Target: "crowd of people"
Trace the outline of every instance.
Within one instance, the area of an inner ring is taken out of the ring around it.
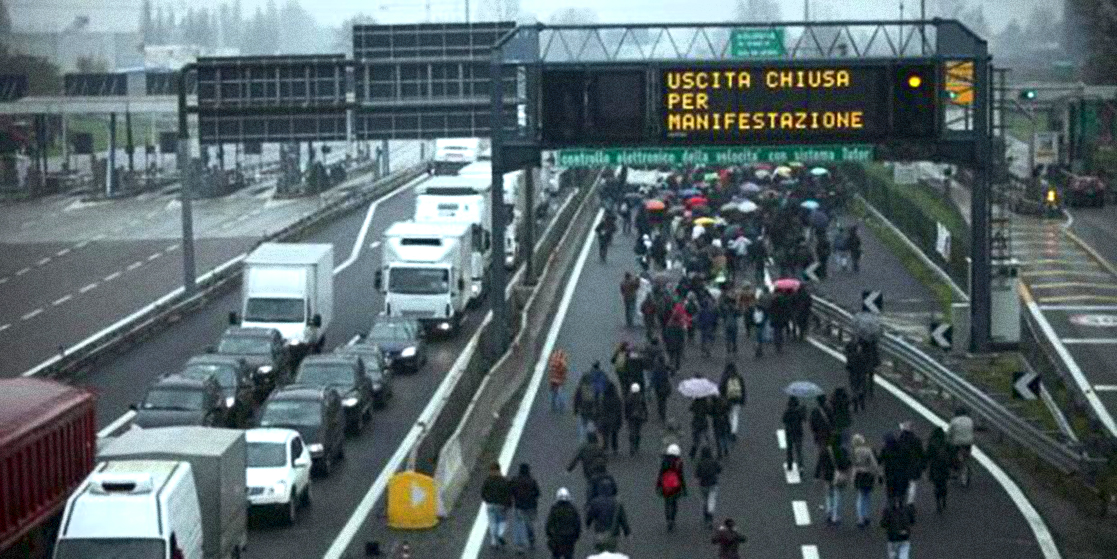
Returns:
[[[589,536],[600,559],[617,557],[618,540],[631,534],[628,515],[609,467],[610,459],[626,451],[632,457],[642,452],[644,426],[655,417],[662,426],[655,489],[663,504],[665,530],[675,531],[679,503],[696,483],[701,500],[702,520],[720,559],[736,559],[745,538],[731,517],[715,522],[722,462],[737,443],[742,409],[748,401],[745,376],[739,371],[742,332],[756,359],[763,359],[767,349],[781,355],[786,344],[805,340],[811,326],[811,274],[825,280],[831,257],[842,272],[854,274],[860,271],[861,242],[856,226],[832,227],[832,217],[844,211],[844,194],[824,169],[759,166],[677,171],[631,171],[622,167],[602,188],[603,216],[595,228],[598,257],[605,263],[617,234],[633,241],[633,254],[640,271],[625,273],[619,287],[626,328],[643,330],[643,342],[620,341],[607,362],[611,373],[598,360],[567,389],[571,375],[568,355],[560,347],[548,357],[549,408],[556,414],[570,410],[577,418],[578,449],[565,469],[582,471],[586,490],[582,508],[575,506],[569,488],[559,487],[543,525],[546,543],[554,558],[573,558],[578,540]],[[949,433],[937,428],[925,446],[907,422],[885,435],[882,448],[872,449],[865,435],[854,432],[855,418],[873,397],[873,374],[880,362],[874,333],[870,331],[845,346],[847,385],[817,396],[810,411],[798,396],[790,396],[782,419],[787,445],[786,469],[805,471],[803,439],[808,427],[816,452],[814,475],[825,488],[823,506],[829,523],[840,524],[842,497],[851,485],[856,491],[857,525],[870,526],[873,487],[883,482],[887,499],[880,521],[887,538],[889,557],[908,558],[917,484],[926,471],[934,486],[938,511],[946,509],[947,482],[959,456],[972,444],[972,422],[961,409]],[[536,510],[540,491],[525,463],[514,478],[505,478],[496,463],[481,492],[489,514],[489,545],[502,549],[508,530],[518,551],[534,550]],[[726,363],[717,381],[696,373],[682,374],[692,351],[708,360],[717,348]],[[689,400],[690,438],[686,441],[678,420],[669,414],[669,399],[676,393]],[[621,447],[621,430],[627,432],[627,450]]]

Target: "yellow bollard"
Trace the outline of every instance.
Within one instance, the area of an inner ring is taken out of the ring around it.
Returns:
[[[435,527],[438,523],[437,510],[437,493],[435,481],[432,477],[412,471],[406,471],[393,475],[388,484],[387,505],[388,526],[397,529],[425,529]]]

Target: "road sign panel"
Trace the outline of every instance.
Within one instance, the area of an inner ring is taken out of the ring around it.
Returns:
[[[730,45],[731,55],[736,58],[781,57],[787,55],[784,41],[785,29],[778,27],[773,28],[744,28],[732,29],[730,37]]]
[[[1059,136],[1058,132],[1052,132],[1036,132],[1033,138],[1034,150],[1034,161],[1036,165],[1054,165],[1058,163],[1059,153]]]
[[[756,163],[784,163],[793,162],[816,163],[859,162],[873,161],[874,146],[857,144],[841,146],[833,145],[807,146],[768,146],[734,147],[648,148],[626,149],[622,148],[600,149],[572,148],[556,150],[556,163],[562,167],[590,167],[612,165],[742,165]]]
[[[862,292],[862,310],[876,314],[882,313],[883,303],[883,295],[881,291],[867,290]]]
[[[1013,397],[1016,399],[1033,400],[1037,399],[1041,389],[1041,380],[1037,373],[1030,371],[1018,371],[1013,374]]]
[[[950,103],[957,105],[972,105],[974,98],[973,92],[974,84],[974,63],[970,61],[950,61],[945,64],[946,78],[945,89],[950,95]]]
[[[952,348],[953,344],[953,329],[951,324],[947,323],[939,323],[935,322],[930,325],[930,337],[933,344],[941,349],[948,350]]]
[[[804,269],[804,275],[809,281],[818,283],[820,280],[819,276],[817,275],[817,271],[820,267],[820,263],[816,261],[817,262],[813,262]]]

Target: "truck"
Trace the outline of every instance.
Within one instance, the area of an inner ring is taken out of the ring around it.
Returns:
[[[385,296],[384,314],[391,317],[407,317],[417,319],[426,329],[447,332],[455,332],[470,301],[468,289],[471,268],[472,242],[473,238],[471,225],[464,223],[436,223],[407,221],[394,223],[385,231],[382,246],[381,269],[376,272],[375,285]]]
[[[96,556],[87,552],[94,549],[103,556],[137,556],[171,558],[175,545],[186,559],[225,559],[240,556],[247,545],[246,445],[244,431],[209,427],[169,427],[149,429],[133,429],[106,443],[97,453],[98,465],[79,489],[69,499],[55,551],[55,559],[66,559]],[[126,553],[139,541],[158,539],[162,550],[155,555]]]
[[[432,164],[433,175],[452,175],[464,166],[479,160],[491,158],[491,147],[488,139],[476,138],[441,138],[435,140],[435,149]]]
[[[78,487],[93,468],[96,449],[95,396],[88,391],[47,380],[35,378],[0,379],[0,509],[0,559],[48,558],[69,493]]]
[[[242,301],[240,321],[236,312],[230,313],[230,324],[248,328],[274,328],[280,332],[296,361],[310,352],[320,352],[325,343],[325,333],[330,324],[333,313],[333,283],[334,257],[331,244],[263,243],[249,254],[244,262],[244,278],[242,284]]]
[[[519,240],[524,234],[524,228],[527,222],[524,218],[528,211],[525,195],[527,174],[522,169],[503,174],[502,199],[506,210],[505,249],[504,261],[507,268],[513,268],[517,260],[519,252]],[[533,212],[536,216],[547,213],[552,192],[548,187],[549,180],[544,181],[544,176],[540,168],[532,168],[534,197]],[[457,174],[461,177],[483,177],[491,181],[491,161],[478,161],[462,168]]]
[[[471,253],[469,297],[471,301],[479,301],[485,296],[487,286],[485,280],[492,257],[491,237],[492,225],[490,208],[491,194],[491,178],[451,176],[433,177],[418,187],[415,205],[414,221],[422,223],[462,223],[470,225],[472,239],[470,245]]]

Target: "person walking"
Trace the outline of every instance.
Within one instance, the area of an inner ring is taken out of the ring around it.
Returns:
[[[911,523],[915,524],[915,504],[917,496],[918,483],[926,466],[926,457],[922,441],[913,430],[910,421],[905,421],[900,424],[900,432],[897,438],[898,443],[905,454],[908,468],[909,482],[905,498],[905,502],[910,518]]]
[[[761,300],[757,300],[751,309],[750,315],[751,323],[756,333],[756,339],[755,358],[759,358],[763,357],[763,348],[771,330],[771,326],[766,305]]]
[[[602,401],[602,405],[600,419],[602,439],[602,447],[606,450],[611,450],[614,456],[619,453],[619,434],[623,421],[623,402],[614,383],[608,382]]]
[[[552,559],[573,559],[576,544],[581,534],[581,519],[578,510],[571,501],[569,489],[562,487],[556,491],[555,502],[548,513],[545,530],[549,548],[552,554]]]
[[[709,430],[710,402],[708,398],[696,398],[691,402],[690,409],[692,417],[691,430],[692,437],[691,442],[691,446],[689,454],[691,458],[695,457],[699,448],[703,445],[708,443],[707,438]]]
[[[704,525],[709,529],[713,529],[713,519],[717,501],[719,477],[722,471],[722,467],[718,460],[714,458],[712,451],[709,447],[703,447],[698,461],[695,466],[695,474],[698,481],[702,497],[702,501]]]
[[[784,341],[792,318],[791,314],[792,310],[790,296],[786,293],[782,291],[777,291],[772,299],[771,309],[769,318],[772,328],[772,340],[777,354],[782,354]]]
[[[798,398],[790,395],[788,402],[781,419],[784,427],[786,447],[786,469],[790,471],[794,468],[803,469],[803,424],[806,418],[806,413],[804,407],[800,405]]]
[[[536,541],[534,528],[534,524],[537,516],[538,502],[540,492],[537,482],[532,478],[529,464],[521,462],[517,476],[511,480],[511,491],[513,499],[513,517],[514,521],[513,540],[515,546],[520,550],[534,550]]]
[[[883,445],[878,456],[878,462],[883,469],[887,506],[899,505],[903,507],[910,481],[909,474],[909,468],[906,454],[900,445],[894,433],[890,432],[885,434]]]
[[[812,436],[817,452],[821,454],[827,446],[833,433],[833,415],[830,409],[825,395],[820,395],[816,397],[816,406],[810,413],[809,420]]]
[[[849,227],[848,240],[848,248],[852,262],[853,269],[854,273],[858,273],[860,269],[860,262],[862,254],[861,240],[857,231],[857,227],[854,225]]]
[[[857,492],[856,509],[859,527],[863,528],[868,526],[870,522],[870,511],[872,493],[878,478],[882,477],[883,473],[877,461],[872,449],[867,443],[863,435],[855,434],[852,438],[852,475],[854,488]]]
[[[590,435],[599,432],[599,427],[596,423],[601,412],[601,402],[595,390],[593,380],[588,372],[582,375],[576,388],[573,401],[573,412],[578,418],[578,431],[579,441],[587,441]]]
[[[880,525],[885,529],[887,542],[887,559],[909,559],[910,553],[911,522],[907,512],[902,504],[890,503],[883,513]]]
[[[591,529],[593,535],[594,547],[596,551],[616,551],[619,536],[622,534],[626,537],[630,536],[631,532],[624,506],[615,494],[601,494],[593,498],[587,505],[586,510],[585,525]]]
[[[828,522],[832,525],[840,524],[841,499],[842,493],[848,485],[851,462],[847,451],[841,444],[836,434],[831,437],[828,445],[820,452],[815,473],[816,477],[824,482],[826,493],[825,503],[824,507],[827,515]]]
[[[686,333],[689,327],[690,319],[682,303],[675,303],[670,312],[670,316],[665,323],[664,334],[664,341],[671,363],[672,368],[677,371],[681,366],[686,338]]]
[[[867,364],[864,352],[860,351],[860,347],[856,340],[851,340],[845,344],[843,351],[846,361],[846,366],[849,387],[853,394],[851,400],[853,414],[865,410],[865,398],[867,389],[865,385],[866,379],[865,369]]]
[[[624,307],[625,319],[626,328],[632,328],[634,325],[634,318],[636,310],[637,300],[637,294],[640,288],[640,280],[630,272],[626,272],[620,284],[620,290]]]
[[[567,378],[569,372],[567,356],[565,351],[561,349],[557,349],[552,352],[549,360],[548,369],[548,381],[550,389],[550,394],[551,412],[560,413],[564,410],[564,402],[562,390]]]
[[[715,341],[718,322],[718,314],[712,303],[708,299],[702,301],[699,306],[696,322],[700,337],[700,346],[703,356],[707,358],[711,356],[712,346]]]
[[[599,495],[615,495],[619,492],[615,478],[609,473],[606,464],[599,463],[594,466],[586,485],[586,505]]]
[[[809,326],[813,301],[809,287],[804,283],[791,297],[791,302],[794,318],[795,334],[795,338],[801,341],[805,339],[809,330]]]
[[[933,486],[936,504],[936,512],[942,514],[945,510],[947,505],[948,483],[951,473],[954,456],[945,431],[940,427],[935,427],[929,437],[926,451],[927,461],[927,475]]]
[[[830,409],[833,421],[833,430],[843,444],[847,441],[848,430],[852,425],[852,417],[850,409],[850,399],[844,387],[836,387],[832,394],[830,401]]]
[[[673,445],[682,445],[681,429],[678,421],[672,417],[666,420],[664,426],[663,434],[661,438],[661,448],[667,448]]]
[[[641,439],[641,433],[643,425],[648,420],[648,406],[640,387],[639,383],[632,383],[629,388],[629,392],[626,398],[624,408],[624,413],[629,436],[630,450],[630,455],[635,456],[639,450]]]
[[[718,459],[721,459],[728,455],[732,437],[730,422],[730,406],[726,399],[722,396],[714,395],[709,398],[709,410],[713,433],[713,438],[716,445]]]
[[[828,275],[828,266],[831,250],[831,245],[824,229],[817,234],[816,241],[815,250],[818,260],[818,277],[822,280],[826,280]]]
[[[670,371],[665,361],[662,360],[652,365],[651,376],[651,383],[655,394],[658,414],[661,422],[666,422],[666,404],[672,390],[670,375]]]
[[[725,365],[719,387],[720,391],[725,397],[726,401],[730,407],[729,412],[730,434],[731,440],[735,442],[738,434],[741,412],[747,401],[747,394],[745,382],[734,363],[730,362]]]
[[[723,326],[723,332],[725,337],[726,353],[728,359],[731,356],[736,356],[738,352],[738,346],[740,313],[737,304],[738,298],[735,294],[734,291],[726,291],[727,295],[723,295],[720,307],[720,319]]]
[[[490,466],[488,476],[484,482],[481,491],[482,499],[485,504],[488,518],[488,531],[491,548],[502,547],[506,545],[504,535],[506,531],[509,508],[513,505],[513,498],[510,481],[501,473],[500,463],[493,462]]]
[[[606,263],[608,249],[611,243],[613,235],[615,231],[615,224],[614,220],[608,218],[613,215],[611,211],[605,211],[606,220],[605,218],[596,226],[595,230],[597,237],[599,254],[601,263]]]
[[[664,501],[665,518],[668,532],[673,532],[678,508],[678,500],[687,494],[683,462],[681,456],[681,450],[678,445],[670,445],[666,449],[661,461],[661,465],[657,476],[656,485],[657,490]]]
[[[575,467],[581,464],[584,477],[588,482],[598,465],[607,465],[608,460],[607,455],[604,450],[598,443],[598,439],[596,434],[590,433],[569,464],[568,463],[567,472],[573,471]]]
[[[712,543],[718,546],[718,559],[741,559],[739,551],[739,546],[748,540],[736,530],[733,518],[726,518],[723,523],[714,534],[712,538]]]

